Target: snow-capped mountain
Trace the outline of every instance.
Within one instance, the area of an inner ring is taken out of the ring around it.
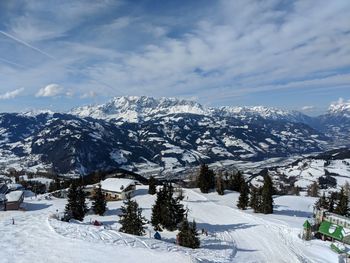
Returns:
[[[335,114],[337,115],[342,114],[347,117],[350,118],[350,101],[345,102],[342,100],[335,103],[331,104],[328,110],[329,114]]]
[[[291,111],[270,107],[260,106],[244,107],[224,106],[226,107],[215,108],[205,107],[198,103],[193,101],[185,100],[174,98],[161,98],[157,99],[152,97],[143,96],[139,97],[135,96],[123,96],[121,97],[116,97],[104,104],[98,105],[91,105],[75,108],[68,113],[82,117],[90,117],[99,119],[114,120],[126,122],[140,122],[149,120],[155,117],[165,116],[171,114],[178,114],[182,113],[212,116],[234,117],[243,120],[254,120],[258,117],[268,120],[295,122],[306,123],[312,118],[297,111]]]
[[[117,168],[123,168],[139,172],[144,171],[150,172],[173,171],[197,165],[202,162],[212,163],[230,160],[262,160],[266,158],[321,151],[330,140],[320,132],[303,123],[288,120],[292,114],[277,110],[259,107],[239,109],[229,108],[206,108],[195,102],[168,98],[157,99],[146,97],[118,97],[103,105],[82,107],[72,110],[70,115],[49,112],[39,113],[9,114],[5,113],[0,115],[0,165],[4,169],[13,168],[17,170],[28,169],[35,171],[42,169],[49,169],[59,173],[71,173],[86,174],[93,171]]]
[[[70,113],[81,117],[90,117],[98,119],[115,120],[130,122],[140,122],[148,120],[155,117],[178,113],[187,113],[203,115],[209,114],[209,111],[196,102],[186,100],[182,100],[174,98],[163,98],[157,99],[150,97],[143,96],[139,97],[133,96],[124,96],[122,97],[116,97],[104,104],[85,106],[73,109]]]
[[[280,109],[272,107],[259,106],[243,107],[232,107],[224,106],[226,107],[221,107],[217,109],[212,109],[216,114],[226,116],[231,116],[242,120],[251,121],[255,121],[260,118],[267,120],[282,121],[300,123],[309,123],[312,118],[308,116],[297,111],[285,110]]]
[[[335,103],[330,106],[327,113],[316,118],[316,119],[311,126],[319,130],[328,136],[331,137],[336,145],[349,145],[350,133],[350,102],[345,102],[341,101],[336,103]]]

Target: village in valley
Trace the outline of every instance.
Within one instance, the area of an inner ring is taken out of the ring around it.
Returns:
[[[0,203],[1,231],[15,230],[19,228],[31,228],[30,224],[44,224],[39,231],[54,231],[63,238],[71,238],[91,243],[102,243],[107,246],[119,246],[122,250],[136,247],[140,249],[175,255],[171,262],[182,262],[185,257],[192,262],[241,262],[255,257],[262,258],[273,256],[273,262],[277,262],[285,258],[285,253],[296,260],[300,257],[313,261],[326,261],[330,258],[347,260],[350,242],[350,221],[347,216],[349,211],[348,203],[350,190],[349,184],[344,185],[339,192],[330,192],[321,188],[316,181],[304,189],[293,190],[288,194],[280,195],[267,169],[261,171],[254,180],[239,172],[216,171],[203,164],[198,170],[196,176],[189,179],[170,181],[154,176],[147,178],[137,174],[124,171],[109,173],[96,173],[85,177],[67,178],[61,177],[9,174],[0,176]],[[271,255],[266,246],[276,244],[281,252]],[[33,241],[40,238],[40,234],[32,231]],[[73,253],[69,258],[75,258]]]

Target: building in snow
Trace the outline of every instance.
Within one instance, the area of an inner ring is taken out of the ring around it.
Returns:
[[[5,195],[4,211],[5,210],[18,210],[20,209],[24,199],[24,191],[18,190],[16,191],[12,191]]]
[[[101,188],[103,193],[108,201],[125,200],[128,195],[132,196],[136,188],[136,183],[138,183],[134,180],[129,179],[113,178],[108,178],[102,181],[101,182]]]
[[[317,208],[315,211],[314,211],[316,224],[319,225],[324,221],[327,221],[337,225],[341,226],[345,228],[349,228],[350,230],[350,218],[333,213],[327,211],[323,209],[318,210]]]
[[[326,211],[322,209],[315,211],[315,217],[316,225],[319,226],[317,232],[321,234],[323,240],[329,239],[333,241],[336,240],[350,245],[350,218]]]

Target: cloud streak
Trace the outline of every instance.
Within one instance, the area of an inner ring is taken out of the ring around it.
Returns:
[[[24,90],[24,88],[21,88],[11,91],[6,92],[2,94],[0,94],[0,100],[7,100],[15,98],[19,96]]]
[[[51,59],[55,59],[54,57],[42,50],[22,40],[21,40],[18,38],[5,32],[0,30],[0,34],[1,34],[15,41],[16,42],[21,44],[35,51],[36,51],[41,54]]]

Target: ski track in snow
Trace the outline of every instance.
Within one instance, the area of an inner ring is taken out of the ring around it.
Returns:
[[[34,201],[32,205],[47,207],[42,209],[25,212],[14,211],[0,214],[0,231],[1,235],[0,250],[0,263],[57,262],[111,262],[117,257],[123,262],[195,262],[199,263],[270,262],[306,263],[313,262],[334,262],[335,257],[325,243],[309,242],[301,240],[298,236],[302,228],[292,228],[282,217],[248,213],[237,209],[233,205],[235,194],[228,194],[220,198],[215,194],[201,194],[198,190],[184,189],[185,199],[183,203],[189,210],[190,220],[195,219],[199,230],[203,228],[208,230],[208,236],[200,235],[201,247],[194,250],[178,246],[170,242],[156,240],[145,236],[139,237],[119,232],[106,223],[106,227],[97,227],[87,223],[68,223],[59,221],[49,216],[55,213],[56,209],[64,207],[65,200],[55,199],[51,201],[45,200]],[[135,197],[141,207],[150,208],[154,201],[154,196],[140,195]],[[111,202],[111,208],[118,208],[121,202]],[[117,220],[117,215],[113,214],[108,217],[104,220]],[[288,204],[288,198],[279,200]],[[12,216],[17,222],[12,226]],[[176,233],[166,233],[172,236]],[[146,214],[151,212],[146,209]]]
[[[277,224],[243,212],[225,205],[219,205],[208,199],[204,196],[191,190],[186,189],[186,194],[190,195],[194,195],[198,197],[199,201],[208,203],[212,206],[220,206],[223,208],[212,209],[211,211],[216,211],[218,214],[216,224],[220,223],[220,218],[226,218],[228,213],[234,214],[231,221],[234,222],[236,217],[243,223],[253,225],[253,230],[246,228],[247,231],[237,231],[233,230],[229,231],[219,232],[219,235],[222,240],[227,240],[228,237],[235,246],[235,253],[230,257],[228,262],[304,262],[314,262],[306,256],[298,246],[304,246],[303,241],[299,239],[294,239],[290,229],[283,225]],[[261,251],[256,251],[260,255],[257,257],[250,255],[247,258],[242,251],[256,250],[257,244],[261,246]],[[198,209],[210,210],[197,206],[192,208],[192,212],[196,215]],[[251,232],[255,232],[250,234],[241,232]],[[219,211],[223,211],[224,214],[218,213]],[[270,247],[278,245],[278,249],[275,247]],[[248,238],[251,242],[246,242]]]
[[[204,240],[202,240],[204,246],[209,246],[218,242],[228,247],[224,252],[219,249],[210,249],[202,248],[194,250],[182,247],[171,243],[143,237],[138,237],[119,232],[113,229],[106,229],[102,226],[98,227],[90,225],[75,223],[68,223],[59,221],[55,219],[48,219],[49,224],[55,232],[67,238],[74,239],[79,239],[91,242],[100,242],[111,245],[126,246],[135,248],[135,247],[166,252],[174,252],[184,254],[191,257],[193,262],[231,262],[232,258],[231,256],[235,250],[235,246],[231,236],[227,232],[226,236],[220,236],[221,240],[213,236],[209,236]]]

